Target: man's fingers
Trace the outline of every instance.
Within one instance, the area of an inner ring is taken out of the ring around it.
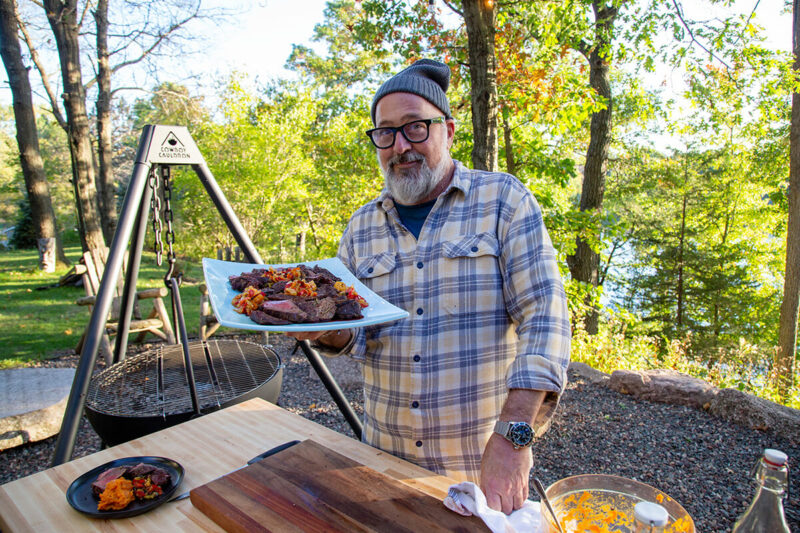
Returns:
[[[527,491],[523,490],[516,490],[513,495],[513,510],[520,509],[523,505],[527,497]]]
[[[486,495],[487,504],[490,508],[499,511],[503,511],[501,500],[499,496],[496,492],[490,491],[491,492],[484,491],[485,497]]]
[[[502,512],[507,515],[508,515],[515,509],[514,504],[514,499],[513,495],[509,494],[504,494],[506,495],[501,496],[502,506]]]

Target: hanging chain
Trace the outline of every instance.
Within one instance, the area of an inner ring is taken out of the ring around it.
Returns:
[[[152,213],[152,222],[154,237],[154,251],[156,258],[156,263],[159,267],[162,263],[162,257],[164,249],[161,237],[163,226],[160,214],[161,208],[161,199],[159,195],[159,179],[155,164],[151,166],[148,178],[148,183],[152,192],[150,205]]]
[[[166,225],[167,258],[169,265],[168,271],[164,278],[165,283],[169,286],[169,281],[174,275],[176,256],[174,249],[175,237],[173,224],[174,218],[173,211],[171,205],[172,194],[171,171],[171,167],[167,165],[160,165],[164,194],[164,217]],[[182,280],[182,274],[179,273],[176,277],[179,286]]]

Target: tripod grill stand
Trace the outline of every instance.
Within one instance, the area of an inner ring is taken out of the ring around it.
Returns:
[[[123,358],[126,351],[135,298],[136,285],[147,228],[148,212],[153,191],[147,184],[150,170],[153,165],[191,165],[246,258],[251,263],[264,263],[207,166],[196,145],[185,127],[157,125],[147,125],[142,131],[131,178],[121,210],[117,228],[110,247],[108,259],[89,324],[65,411],[52,462],[53,467],[71,459],[75,441],[102,335],[113,300],[113,291],[118,279],[127,245],[130,240],[130,254],[120,306],[120,316],[114,352],[115,361]],[[359,440],[363,430],[361,422],[320,356],[307,341],[300,341],[299,346]]]

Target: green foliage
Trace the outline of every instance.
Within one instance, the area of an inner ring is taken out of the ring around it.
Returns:
[[[741,13],[692,21],[679,12],[682,2],[605,2],[616,10],[613,27],[597,23],[590,1],[496,2],[495,46],[501,169],[511,171],[535,194],[556,248],[576,328],[574,356],[607,371],[617,368],[674,368],[725,386],[731,386],[774,398],[771,346],[775,344],[783,278],[789,153],[789,94],[799,86],[789,56],[764,47],[763,32]],[[351,212],[377,195],[383,185],[373,148],[362,132],[370,127],[369,110],[375,88],[392,73],[422,56],[448,62],[453,76],[448,94],[457,124],[453,156],[468,165],[472,146],[470,76],[465,25],[456,12],[460,2],[430,4],[424,0],[331,0],[312,38],[323,47],[295,46],[286,64],[299,75],[297,81],[274,81],[259,87],[241,73],[219,81],[214,108],[178,83],[165,82],[134,103],[119,102],[115,115],[117,172],[124,192],[141,129],[146,124],[186,124],[219,184],[266,262],[289,262],[332,256]],[[191,260],[216,255],[216,247],[236,244],[193,172],[180,168],[175,179],[177,250]],[[38,119],[42,151],[59,222],[68,243],[76,235],[69,155],[63,130],[43,113]],[[613,104],[613,126],[603,211],[578,211],[592,114]],[[23,195],[8,107],[0,113],[0,224],[9,225],[19,214],[15,204]],[[574,251],[577,236],[601,253],[599,287],[571,281],[564,259]],[[590,86],[587,58],[596,46],[609,69],[613,100],[601,99]],[[686,93],[668,98],[655,73],[668,67],[685,76]],[[589,305],[604,307],[599,335],[587,336],[580,325]],[[709,6],[732,8],[728,0],[709,0]]]
[[[67,267],[59,266],[54,273],[47,273],[38,269],[38,253],[34,250],[11,250],[0,253],[0,300],[3,304],[0,308],[0,369],[14,367],[50,357],[72,353],[89,321],[90,314],[88,308],[76,305],[74,301],[86,295],[82,287],[71,286],[54,286],[67,271]],[[188,329],[192,335],[196,335],[199,323],[199,292],[196,287],[202,279],[200,264],[181,257],[182,267],[185,273],[181,294]],[[163,286],[164,268],[156,266],[154,256],[149,253],[144,253],[137,287],[141,289]],[[66,254],[73,263],[77,262],[81,253],[80,245],[65,248]]]
[[[30,248],[37,249],[37,239],[32,217],[30,205],[26,200],[18,202],[18,213],[12,234],[9,240],[9,245],[14,248],[21,249],[28,249]]]
[[[625,311],[608,315],[596,335],[588,335],[581,326],[573,328],[571,360],[585,363],[603,372],[610,373],[618,369],[634,370],[669,369],[702,379],[720,388],[733,388],[798,409],[800,405],[800,384],[794,384],[785,400],[778,393],[777,380],[773,370],[771,350],[769,346],[752,344],[741,339],[716,347],[713,358],[698,357],[695,348],[693,335],[689,334],[671,339],[641,333],[646,328],[639,318]]]

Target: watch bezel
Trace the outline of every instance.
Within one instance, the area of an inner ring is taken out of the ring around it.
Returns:
[[[526,447],[532,444],[533,438],[533,431],[530,425],[525,422],[514,422],[509,425],[507,436],[508,440],[518,448]]]

